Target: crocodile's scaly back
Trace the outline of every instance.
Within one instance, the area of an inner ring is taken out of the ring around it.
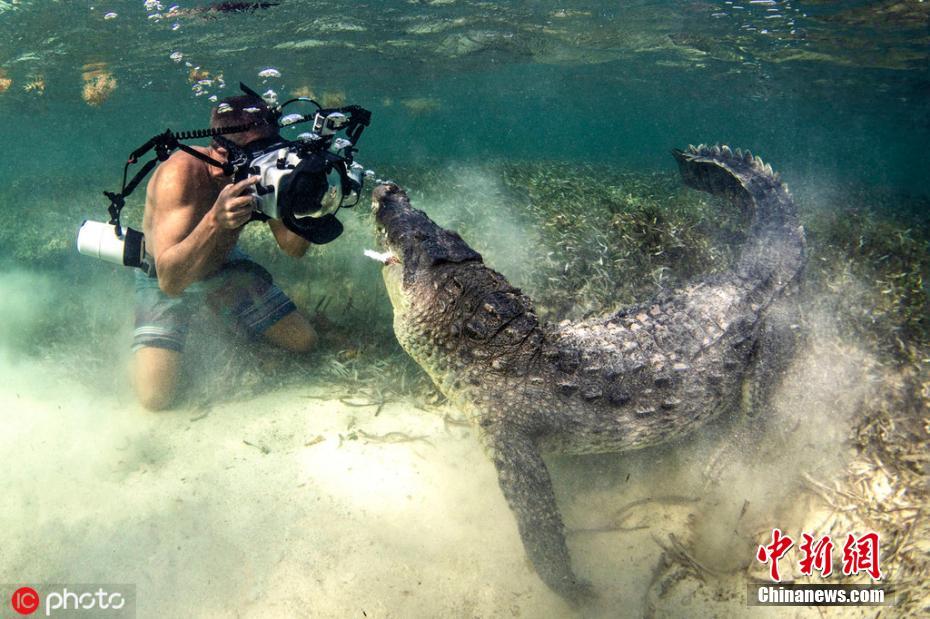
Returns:
[[[746,377],[753,364],[767,309],[797,277],[804,263],[804,238],[790,194],[771,168],[749,154],[723,147],[700,147],[674,152],[687,185],[725,197],[751,215],[750,232],[733,270],[695,282],[677,291],[663,292],[649,302],[627,308],[611,316],[563,324],[548,331],[543,356],[552,362],[540,371],[555,380],[560,396],[551,408],[558,411],[548,415],[553,432],[543,434],[539,445],[548,451],[578,454],[619,451],[655,445],[686,434],[717,415],[740,405]]]
[[[372,205],[386,249],[384,276],[395,312],[395,331],[402,346],[422,366],[445,395],[473,417],[498,473],[501,489],[516,516],[524,545],[541,578],[554,590],[572,601],[583,598],[588,590],[572,573],[561,521],[542,454],[615,452],[651,446],[682,436],[719,414],[740,405],[749,376],[760,371],[769,375],[768,388],[748,390],[756,396],[768,394],[791,349],[771,326],[772,307],[798,278],[804,263],[804,237],[791,196],[772,168],[750,154],[720,146],[673,151],[687,185],[726,198],[752,215],[747,240],[732,270],[662,294],[647,302],[601,318],[550,325],[539,324],[531,301],[491,268],[456,234],[443,229],[409,204],[406,194],[395,185],[376,187]]]

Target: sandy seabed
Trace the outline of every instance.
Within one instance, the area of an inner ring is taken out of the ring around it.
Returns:
[[[771,479],[784,462],[756,471],[726,466],[728,441],[699,437],[680,446],[621,455],[556,459],[550,464],[577,572],[592,581],[600,596],[597,605],[575,612],[541,583],[526,560],[514,520],[497,485],[496,473],[470,429],[449,422],[460,414],[449,405],[424,410],[412,402],[394,401],[379,408],[331,398],[340,389],[326,384],[284,388],[249,398],[155,414],[141,410],[128,390],[108,396],[77,383],[41,380],[56,373],[36,360],[8,366],[1,397],[4,508],[0,514],[0,583],[130,583],[136,586],[139,617],[436,617],[785,616],[784,609],[749,608],[746,604],[746,567],[755,550],[750,540],[771,523],[789,526],[782,505],[790,490]],[[802,412],[839,403],[832,395],[816,388],[788,406]],[[832,373],[808,381],[831,381],[846,394],[854,377]],[[794,608],[790,617],[820,616],[814,608]],[[795,510],[790,522],[803,522],[806,507]],[[799,418],[796,430],[801,437],[812,428]]]

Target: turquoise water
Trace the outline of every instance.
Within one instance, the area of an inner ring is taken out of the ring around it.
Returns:
[[[123,155],[158,130],[203,127],[212,95],[236,94],[238,81],[286,94],[303,86],[318,96],[335,92],[374,111],[374,126],[366,133],[360,159],[371,167],[397,161],[439,162],[484,157],[590,160],[647,168],[669,168],[668,149],[692,142],[728,141],[755,149],[787,171],[857,180],[925,194],[928,90],[927,11],[925,3],[707,2],[560,3],[556,2],[287,2],[242,13],[190,12],[209,3],[182,3],[175,13],[140,2],[21,2],[0,4],[3,68],[12,85],[0,97],[7,154],[3,178],[48,174],[50,168],[112,185]],[[81,100],[83,66],[102,65],[116,80],[116,89],[95,107]],[[193,67],[215,81],[196,96],[189,76]],[[266,67],[278,68],[282,77],[264,80],[256,75]],[[45,82],[44,95],[23,88],[38,77]]]
[[[554,467],[554,481],[570,529],[574,564],[604,595],[600,616],[642,616],[660,552],[653,540],[674,531],[701,560],[725,572],[736,559],[729,538],[739,525],[744,545],[757,531],[785,525],[771,516],[793,501],[798,475],[810,471],[840,480],[845,437],[864,414],[864,385],[879,384],[875,367],[914,363],[915,406],[926,405],[927,314],[930,97],[930,1],[841,2],[781,0],[588,2],[431,0],[349,2],[282,0],[276,3],[0,1],[0,374],[0,453],[11,463],[0,482],[13,507],[0,511],[0,582],[130,582],[138,586],[140,616],[362,616],[564,616],[570,611],[527,569],[511,516],[478,443],[393,339],[390,308],[376,264],[361,256],[374,243],[365,205],[342,215],[346,236],[293,262],[276,251],[262,225],[249,225],[243,241],[308,316],[323,308],[321,348],[309,357],[286,356],[236,339],[206,323],[191,344],[177,410],[155,417],[136,404],[127,374],[133,309],[131,272],[75,253],[74,236],[82,219],[106,219],[105,190],[118,190],[126,155],[157,132],[206,128],[213,99],[238,94],[238,82],[285,97],[309,94],[327,105],[358,104],[374,112],[356,158],[377,174],[411,188],[412,200],[443,225],[457,228],[486,260],[534,297],[547,320],[612,307],[725,265],[740,237],[735,215],[678,184],[670,149],[690,144],[727,142],[762,155],[794,189],[813,254],[805,300],[817,337],[782,405],[791,443],[752,471],[740,458],[697,508],[679,499],[701,485],[720,452],[710,439],[691,447]],[[659,616],[739,615],[745,611],[741,579],[727,608],[702,598],[689,608],[668,600]],[[644,531],[608,538],[590,533],[621,511]],[[130,198],[124,220],[139,226],[144,185]]]

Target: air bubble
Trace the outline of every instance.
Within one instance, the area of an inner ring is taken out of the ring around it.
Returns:
[[[281,77],[281,73],[276,69],[272,67],[264,69],[258,73],[259,77],[267,79],[268,78],[276,78]]]
[[[288,114],[282,117],[279,122],[283,126],[290,125],[300,121],[304,120],[304,116],[300,114],[295,113],[291,114]]]

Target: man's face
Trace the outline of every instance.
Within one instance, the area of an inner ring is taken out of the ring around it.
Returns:
[[[229,140],[241,147],[246,148],[249,144],[269,137],[265,133],[255,130],[250,131],[226,136]],[[211,146],[214,158],[224,163],[228,161],[229,155],[228,150],[214,142]],[[211,178],[220,179],[224,179],[229,180],[229,177],[225,176],[220,168],[213,166],[209,166]]]

